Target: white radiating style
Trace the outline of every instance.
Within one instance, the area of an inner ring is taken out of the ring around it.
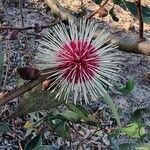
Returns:
[[[99,35],[95,37],[95,34],[98,26],[96,23],[88,21],[80,21],[80,25],[78,29],[75,24],[71,23],[70,22],[69,27],[61,23],[55,26],[49,31],[46,32],[43,39],[42,39],[37,57],[39,62],[38,65],[41,69],[55,67],[57,68],[53,75],[55,79],[51,85],[51,86],[56,85],[53,91],[59,88],[58,94],[56,96],[58,99],[64,92],[65,96],[64,97],[67,102],[70,94],[73,95],[73,99],[75,104],[79,99],[81,103],[84,100],[86,104],[91,100],[95,101],[101,95],[102,97],[105,91],[106,93],[106,88],[110,88],[113,87],[113,82],[119,77],[118,73],[119,69],[118,65],[120,64],[121,60],[117,52],[115,44],[108,42],[110,39],[110,34],[104,31],[102,31]]]

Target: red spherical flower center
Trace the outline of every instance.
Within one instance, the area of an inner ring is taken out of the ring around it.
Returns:
[[[72,83],[80,83],[84,82],[88,80],[91,80],[95,73],[97,69],[100,65],[100,59],[95,47],[90,43],[86,41],[83,41],[79,40],[77,41],[70,41],[68,45],[68,43],[63,45],[60,50],[57,56],[57,59],[59,63],[59,69],[62,73],[63,77]]]

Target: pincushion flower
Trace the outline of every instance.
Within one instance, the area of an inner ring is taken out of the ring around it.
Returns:
[[[120,57],[118,55],[116,48],[115,43],[107,42],[111,39],[109,33],[102,31],[99,35],[95,37],[95,35],[98,25],[97,23],[86,21],[80,21],[80,25],[78,29],[75,24],[71,23],[67,26],[62,23],[55,26],[49,31],[45,35],[43,39],[39,48],[38,57],[39,62],[38,64],[40,68],[48,68],[55,67],[57,68],[53,75],[55,79],[51,85],[58,85],[52,90],[55,91],[59,87],[58,95],[57,93],[56,97],[59,98],[65,92],[64,100],[68,100],[70,94],[73,95],[73,99],[75,104],[79,99],[81,103],[84,100],[86,104],[89,103],[89,100],[97,100],[100,95],[102,96],[107,93],[106,89],[113,87],[112,83],[116,80],[119,75],[118,73],[120,61]]]

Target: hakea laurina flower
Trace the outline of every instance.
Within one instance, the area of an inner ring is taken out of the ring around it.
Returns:
[[[101,95],[103,96],[104,92],[106,92],[106,88],[114,86],[112,84],[116,79],[119,75],[118,74],[118,69],[119,71],[118,64],[120,63],[120,59],[117,52],[116,47],[114,43],[108,43],[109,39],[109,33],[103,31],[95,38],[96,29],[98,25],[93,22],[80,21],[80,25],[78,29],[74,23],[70,23],[68,28],[62,23],[57,25],[45,34],[40,46],[38,56],[38,60],[40,60],[39,67],[43,68],[47,68],[56,67],[57,69],[53,75],[55,79],[51,86],[57,85],[54,89],[55,91],[58,86],[60,88],[56,97],[60,97],[64,92],[66,101],[71,93],[71,96],[73,93],[74,104],[78,99],[81,103],[83,99],[87,104],[91,100],[95,100]]]

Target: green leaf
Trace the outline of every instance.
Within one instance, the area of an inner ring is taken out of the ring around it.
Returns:
[[[65,139],[70,140],[72,140],[69,130],[68,122],[66,121],[65,121],[58,119],[54,119],[56,120],[52,120],[52,125],[50,122],[50,124],[54,131],[55,132],[60,136]]]
[[[135,122],[139,120],[137,119],[139,119],[146,113],[150,113],[150,108],[140,108],[142,109],[138,109],[134,111],[131,117],[130,122]]]
[[[143,125],[139,123],[133,123],[129,124],[122,128],[122,131],[128,135],[129,136],[133,138],[141,138],[145,136],[146,134],[146,133],[145,129]]]
[[[25,150],[31,150],[41,145],[42,145],[42,139],[41,135],[39,135],[35,136],[31,141],[29,141],[25,147]]]
[[[36,87],[22,96],[21,100],[19,104],[19,105],[15,111],[11,116],[12,117],[18,116],[29,113],[43,110],[55,108],[60,105],[64,102],[64,98],[60,98],[59,100],[55,98],[58,91],[56,90],[55,92],[51,93],[51,91],[42,91],[42,87],[40,86],[38,86]]]
[[[80,117],[74,112],[72,111],[68,111],[68,110],[62,113],[59,113],[59,112],[56,114],[55,115],[49,114],[49,120],[60,119],[64,121],[70,121],[76,123],[78,123],[80,121]]]
[[[67,111],[62,114],[67,120],[72,122],[77,123],[80,121],[80,118],[75,112],[71,111]]]
[[[0,134],[4,134],[10,132],[11,132],[11,130],[6,124],[2,123],[0,123]]]
[[[26,130],[26,134],[24,135],[24,139],[31,134],[34,129],[33,128],[29,128]]]
[[[134,149],[137,150],[150,150],[150,143],[143,143],[139,145]]]
[[[79,104],[74,105],[73,103],[66,103],[68,104],[64,104],[68,107],[68,109],[76,113],[80,118],[89,123],[94,124],[96,123],[96,120],[95,119],[89,112],[86,108]]]
[[[33,149],[34,150],[59,150],[53,146],[47,145],[42,145],[40,146],[39,146]]]
[[[109,106],[118,124],[119,128],[123,128],[121,126],[121,124],[119,116],[118,111],[115,105],[115,104],[109,95],[109,94],[106,93],[106,92],[102,92],[104,93],[103,99],[104,97],[104,100]]]
[[[109,13],[114,21],[118,22],[119,20],[118,16],[117,18],[115,13],[114,10],[114,4],[113,6],[109,11]]]
[[[118,91],[124,94],[129,94],[134,88],[135,84],[134,80],[128,80],[124,86],[120,87],[115,86]]]
[[[99,5],[102,3],[102,0],[95,0],[95,3]]]

